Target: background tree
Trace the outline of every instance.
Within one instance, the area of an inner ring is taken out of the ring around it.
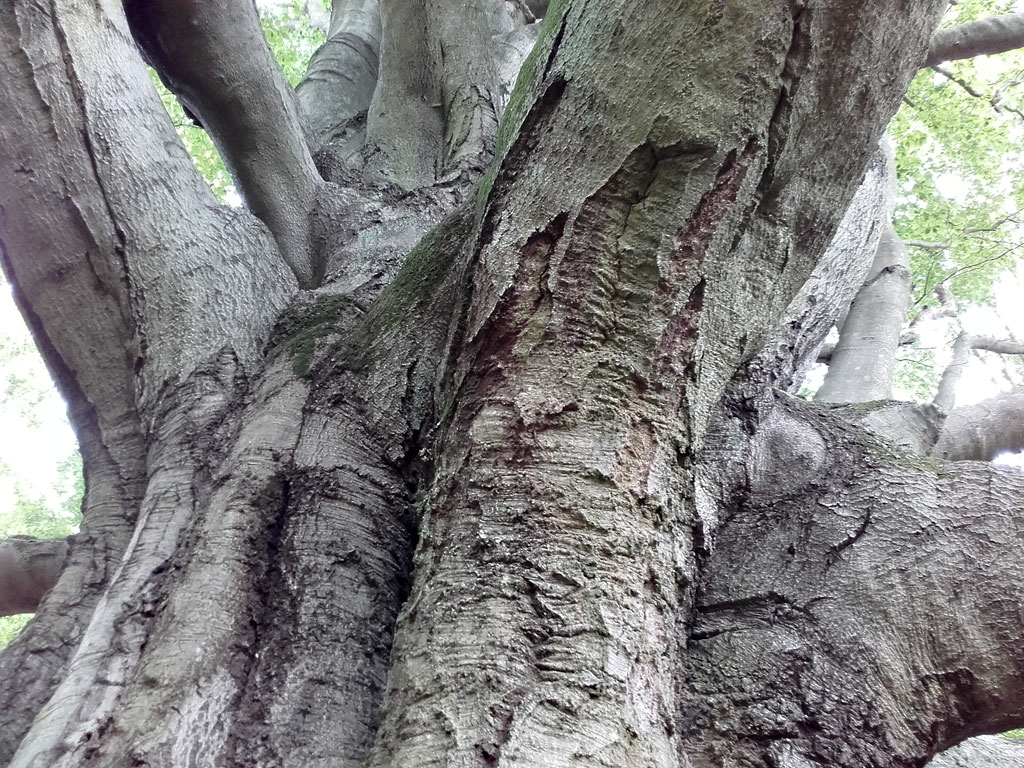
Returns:
[[[0,658],[7,691],[0,751],[12,765],[779,765],[915,766],[964,737],[1021,724],[1020,473],[986,463],[933,459],[942,408],[820,406],[791,397],[829,329],[845,313],[829,376],[856,383],[864,363],[890,368],[902,328],[898,315],[882,346],[862,344],[866,306],[892,306],[911,289],[893,226],[893,163],[877,142],[926,53],[945,3],[925,0],[864,9],[834,3],[510,2],[335,2],[324,43],[295,91],[279,72],[249,2],[58,2],[0,7],[5,117],[0,124],[0,237],[5,273],[72,414],[87,478],[81,529],[35,619]],[[215,144],[247,209],[218,205],[185,153],[136,53],[136,45]],[[41,574],[9,541],[20,575]],[[871,399],[862,392],[824,398],[842,403]]]

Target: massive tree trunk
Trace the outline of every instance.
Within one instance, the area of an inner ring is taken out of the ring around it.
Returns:
[[[0,760],[14,766],[811,766],[916,766],[965,736],[1021,724],[1024,659],[1020,622],[1021,476],[985,465],[924,459],[865,430],[862,412],[799,403],[783,394],[867,273],[882,230],[855,228],[885,206],[878,142],[927,46],[945,2],[577,0],[551,3],[335,0],[327,41],[295,95],[274,68],[249,2],[17,2],[0,5],[0,245],[6,277],[66,398],[83,450],[87,487],[82,530],[34,620],[0,659],[7,704],[0,714]],[[247,204],[246,211],[219,206],[198,178],[151,88],[138,49],[212,134]],[[851,244],[828,246],[844,217]]]

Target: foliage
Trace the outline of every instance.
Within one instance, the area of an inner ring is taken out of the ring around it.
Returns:
[[[310,57],[324,41],[323,33],[309,25],[308,16],[303,9],[300,0],[291,0],[288,2],[269,5],[260,8],[262,26],[269,45],[289,82],[294,86],[301,80]]]
[[[59,417],[61,411],[59,398],[26,329],[13,322],[4,322],[0,330],[0,403],[3,415],[3,431],[8,438],[0,449],[0,538],[18,534],[47,538],[66,536],[77,530],[84,487],[80,457],[66,439],[68,455],[56,460],[53,453],[22,442],[19,438],[32,433],[44,433],[52,436],[48,449],[59,436],[54,433],[62,429],[69,434],[70,428]],[[0,617],[0,648],[14,638],[31,616]],[[5,315],[13,316],[13,310],[9,308]]]
[[[902,108],[889,127],[895,141],[899,189],[895,222],[901,236],[912,243],[908,250],[915,284],[910,311],[911,319],[935,301],[934,292],[939,283],[948,286],[959,308],[994,304],[993,286],[1006,271],[1013,268],[1022,252],[1021,223],[1024,210],[1024,152],[1020,149],[1024,131],[1021,86],[1024,81],[1024,52],[1016,51],[995,56],[947,63],[936,70],[922,70],[910,86]],[[934,348],[918,348],[902,353],[895,383],[917,399],[928,399],[934,393],[941,371]],[[1015,4],[1009,0],[964,0],[951,7],[943,26],[951,26],[1010,11]]]

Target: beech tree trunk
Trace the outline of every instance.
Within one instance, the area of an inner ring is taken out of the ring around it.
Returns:
[[[13,766],[371,766],[911,767],[968,736],[1024,724],[1020,473],[981,463],[939,461],[884,438],[862,409],[806,404],[785,394],[867,274],[879,241],[886,180],[877,142],[928,49],[944,0],[844,3],[821,0],[568,0],[546,4],[472,0],[335,0],[326,42],[294,95],[274,66],[249,1],[17,0],[0,5],[0,251],[7,280],[66,399],[82,448],[86,480],[83,524],[32,623],[1,656],[0,762]],[[196,173],[149,82],[143,56],[210,131],[248,207],[219,206]]]

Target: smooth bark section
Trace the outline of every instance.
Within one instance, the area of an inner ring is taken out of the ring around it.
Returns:
[[[928,54],[923,66],[932,67],[946,61],[969,58],[981,55],[992,55],[1024,47],[1024,14],[1006,14],[976,21],[937,31],[932,39]]]
[[[880,222],[892,211],[895,169],[890,150],[879,148],[831,243],[810,277],[787,309],[783,323],[748,369],[754,380],[749,383],[754,386],[766,385],[792,392],[798,389],[808,368],[815,362],[822,362],[824,339],[854,298],[868,274],[881,236]],[[830,359],[832,347],[827,350]]]
[[[327,144],[339,143],[355,119],[367,112],[377,84],[381,33],[379,0],[333,0],[325,43],[311,56],[305,75],[296,87],[296,95],[304,113],[321,142]]]
[[[368,168],[370,176],[409,189],[431,184],[436,179],[444,125],[437,74],[440,68],[440,52],[431,48],[427,34],[428,23],[423,0],[380,0],[381,32],[379,83],[372,100],[367,117]]]
[[[966,460],[990,461],[1000,453],[1024,450],[1024,388],[1017,388],[976,404],[955,409],[947,417],[932,453],[936,457],[953,461]]]
[[[466,171],[473,177],[482,172],[491,158],[498,122],[508,96],[505,60],[522,61],[523,40],[509,38],[526,20],[514,3],[485,0],[420,0],[416,2],[381,0],[382,31],[380,80],[368,114],[367,131],[370,175],[411,190]]]
[[[511,3],[488,0],[425,0],[428,34],[431,38],[431,46],[440,52],[439,87],[444,123],[443,145],[440,158],[440,172],[443,176],[457,169],[478,173],[484,170],[492,155],[499,118],[508,95],[503,90],[501,68],[506,52],[494,43],[511,34],[518,25]]]
[[[1024,768],[1024,744],[1021,740],[995,736],[980,736],[966,741],[942,753],[927,763],[927,768]]]
[[[98,138],[81,101],[81,81],[61,63],[67,45],[61,43],[59,20],[51,14],[11,3],[0,5],[0,99],[7,105],[0,123],[0,262],[15,299],[55,380],[70,405],[72,423],[81,436],[86,421],[95,421],[99,439],[110,446],[113,460],[131,478],[144,452],[141,421],[135,403],[135,363],[142,350],[141,334],[129,282],[125,237],[105,195],[108,179],[100,174],[94,155]]]
[[[947,463],[897,453],[837,420],[835,414],[790,400],[751,450],[752,494],[729,511],[710,560],[690,635],[683,728],[694,768],[758,765],[825,765],[847,768],[875,765],[911,767],[966,737],[1018,727],[1022,724],[1024,649],[1019,639],[1024,525],[1017,510],[1024,501],[1024,475],[1016,469],[975,462]],[[758,443],[786,450],[757,449]]]
[[[325,255],[317,252],[313,219],[324,183],[320,178],[305,141],[294,96],[264,38],[255,6],[250,0],[224,0],[198,3],[185,0],[130,0],[124,4],[132,32],[143,53],[186,106],[200,118],[217,147],[250,210],[271,229],[283,257],[302,288],[316,287],[323,277]]]
[[[27,537],[14,537],[0,542],[0,616],[35,612],[44,594],[56,584],[68,551],[67,539],[43,540]]]
[[[849,403],[888,399],[892,391],[892,374],[895,363],[895,353],[899,345],[911,288],[909,265],[905,249],[890,221],[886,220],[873,264],[866,281],[854,299],[842,327],[840,338],[832,354],[828,372],[814,399],[824,402]]]

